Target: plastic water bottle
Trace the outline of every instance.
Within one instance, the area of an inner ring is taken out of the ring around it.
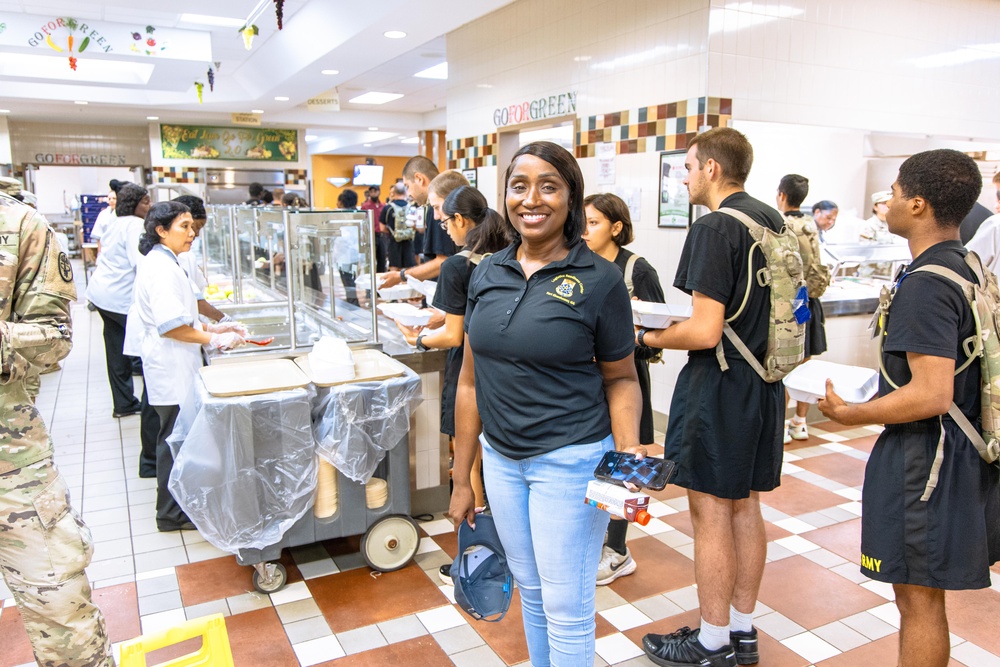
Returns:
[[[614,515],[644,526],[649,523],[651,516],[648,512],[649,496],[639,492],[632,492],[621,486],[598,480],[590,480],[588,484],[584,502]]]

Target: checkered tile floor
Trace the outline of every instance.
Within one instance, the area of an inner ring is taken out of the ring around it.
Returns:
[[[75,346],[62,371],[44,377],[38,403],[52,430],[59,464],[72,489],[73,502],[92,529],[97,545],[89,573],[115,643],[214,612],[224,613],[236,664],[257,667],[292,667],[316,665],[452,665],[478,667],[527,664],[518,600],[503,623],[492,624],[472,622],[453,605],[452,589],[438,581],[437,567],[452,560],[458,545],[449,522],[440,517],[421,523],[422,539],[416,561],[397,573],[371,573],[359,554],[359,537],[285,550],[283,557],[290,585],[270,596],[253,592],[250,570],[208,544],[197,532],[157,533],[153,521],[154,481],[137,479],[138,417],[112,420],[99,316],[75,305]],[[787,445],[781,488],[764,496],[769,555],[754,622],[761,632],[762,667],[895,665],[898,621],[890,587],[867,579],[859,573],[860,492],[866,459],[880,427],[846,428],[827,422],[811,425],[809,440]],[[638,647],[645,632],[663,633],[698,623],[690,517],[682,490],[670,487],[656,496],[649,526],[629,528],[629,546],[638,566],[636,573],[597,590],[597,665],[650,665]],[[948,594],[953,644],[951,665],[1000,667],[1000,639],[986,620],[1000,616],[1000,573],[993,589]],[[34,664],[20,616],[6,588],[0,583],[0,667]],[[157,652],[151,660],[159,662],[194,649],[185,645]]]

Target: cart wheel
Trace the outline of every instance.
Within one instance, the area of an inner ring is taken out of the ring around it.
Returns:
[[[265,564],[255,565],[252,581],[254,587],[258,592],[266,594],[274,593],[284,588],[287,581],[287,575],[285,567],[279,563],[263,563]],[[265,572],[262,576],[262,570]]]
[[[394,571],[402,568],[414,557],[419,545],[419,535],[416,523],[407,515],[390,515],[373,524],[364,535],[361,542],[361,552],[365,561],[371,569],[382,572]]]

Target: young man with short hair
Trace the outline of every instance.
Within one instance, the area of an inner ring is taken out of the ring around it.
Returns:
[[[696,665],[702,667],[730,667],[758,662],[757,633],[751,621],[766,558],[766,539],[758,495],[780,485],[784,396],[782,382],[766,383],[723,335],[724,322],[740,310],[747,287],[749,260],[753,276],[766,265],[762,252],[749,253],[753,241],[746,227],[736,218],[717,209],[734,208],[778,233],[785,224],[778,212],[743,191],[753,160],[753,150],[746,137],[732,128],[715,128],[690,140],[685,163],[691,204],[707,206],[712,212],[691,224],[673,286],[692,295],[693,311],[691,318],[663,330],[637,330],[637,346],[689,350],[688,362],[680,372],[671,402],[664,456],[678,463],[677,485],[687,488],[695,541],[695,571],[701,614],[700,629],[684,628],[670,635],[646,635],[642,643],[647,656],[657,665]],[[765,356],[770,320],[770,289],[752,283],[744,309],[730,325],[759,361]],[[715,350],[721,339],[729,369],[723,372]]]
[[[969,358],[963,343],[977,332],[972,310],[960,287],[945,277],[915,269],[930,266],[942,266],[974,282],[960,239],[960,224],[981,192],[982,178],[973,158],[957,151],[942,148],[913,155],[901,165],[887,214],[890,231],[907,239],[914,260],[895,283],[893,298],[879,335],[883,335],[879,398],[864,404],[846,405],[827,381],[827,395],[818,408],[829,418],[845,425],[885,424],[867,463],[862,497],[861,573],[870,578],[892,584],[901,619],[899,639],[901,667],[947,667],[950,647],[944,591],[986,588],[992,584],[990,566],[1000,558],[1000,470],[984,461],[963,431],[947,413],[954,403],[976,428],[980,420],[981,372],[978,358],[956,376],[955,369]]]

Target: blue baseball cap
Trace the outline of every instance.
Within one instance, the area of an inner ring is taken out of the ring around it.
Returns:
[[[451,566],[451,575],[455,586],[454,593],[457,604],[474,619],[495,622],[500,621],[507,613],[512,597],[513,581],[492,515],[479,513],[476,518],[476,529],[472,528],[465,520],[458,529],[458,555]]]

